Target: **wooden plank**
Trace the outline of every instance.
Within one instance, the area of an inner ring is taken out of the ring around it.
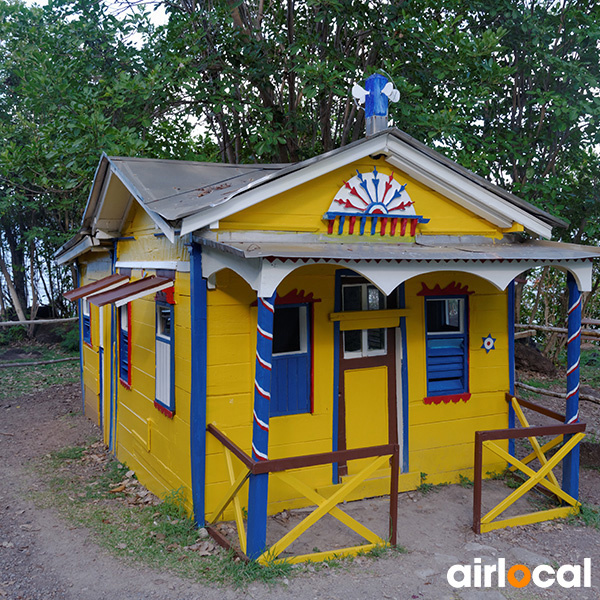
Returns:
[[[550,520],[560,518],[566,518],[571,515],[576,514],[580,511],[578,507],[567,506],[569,507],[560,507],[537,512],[514,516],[509,518],[480,525],[482,533],[511,526],[526,525]]]
[[[490,442],[484,442],[484,446],[499,456],[503,457],[510,463],[514,465],[528,477],[537,477],[538,473],[531,469],[514,457],[513,457],[496,445]],[[565,492],[558,486],[544,479],[538,483],[569,504],[573,505],[576,501],[570,495]]]
[[[0,363],[0,368],[18,367],[31,366],[35,366],[66,362],[73,361],[78,361],[81,359],[78,357],[70,357],[66,358],[50,360],[31,362],[20,362],[4,363]]]
[[[545,444],[541,447],[541,451],[545,452],[553,448],[562,442],[565,436],[560,435]],[[532,452],[525,457],[520,461],[524,464],[527,464],[537,457],[536,452]],[[509,470],[514,472],[518,469],[514,465],[509,468]]]
[[[264,461],[254,463],[252,470],[255,474],[276,472],[305,467],[309,466],[313,466],[362,458],[389,456],[395,452],[396,445],[384,445],[308,455],[279,459],[275,459]]]
[[[261,556],[257,561],[261,564],[279,563],[294,564],[309,562],[321,562],[327,560],[341,558],[348,556],[352,556],[361,555],[383,545],[380,544],[368,544],[357,546],[340,549],[300,555],[291,557],[287,557],[283,559],[271,559],[268,557],[263,560]]]
[[[513,399],[517,401],[520,405],[524,407],[549,417],[553,418],[561,423],[565,423],[565,415],[558,413],[547,408],[529,401],[519,398],[512,394],[506,393],[506,402],[511,403]],[[564,393],[560,396],[564,398]],[[516,385],[522,385],[517,382]]]
[[[251,471],[257,463],[223,433],[212,424],[207,425],[207,431],[213,435],[217,439],[227,448]]]
[[[244,526],[244,521],[240,501],[237,492],[241,488],[241,484],[233,497],[235,521],[237,526],[238,536],[241,549],[245,554],[246,551],[246,534]],[[232,485],[236,485],[236,480],[231,457],[231,452],[225,447],[224,451],[227,467],[230,482]],[[249,477],[249,471],[244,478],[244,482]]]
[[[524,483],[493,509],[488,512],[481,520],[482,524],[488,523],[492,521],[511,505],[515,502],[537,484],[540,483],[546,487],[555,487],[544,480],[548,472],[561,461],[584,436],[584,434],[580,433],[575,435],[542,467],[535,473],[530,469],[523,467],[533,474],[529,480]],[[561,490],[562,494],[558,494],[558,490],[552,490],[572,505],[576,501],[570,496]],[[511,462],[515,460],[512,456]]]
[[[228,506],[234,499],[239,490],[240,490],[250,475],[250,470],[242,471],[231,485],[227,492],[212,513],[208,519],[208,522],[212,523],[216,522]]]
[[[384,540],[365,526],[349,515],[341,510],[336,506],[329,513],[334,517],[367,540],[375,544],[386,544]],[[318,505],[327,499],[321,495],[315,490],[294,476],[287,472],[279,472],[274,475],[302,494],[312,502]]]
[[[233,552],[235,556],[244,562],[250,562],[250,559],[242,552],[233,546],[225,536],[214,527],[207,525],[205,528],[211,537],[222,547],[228,551]]]
[[[331,511],[330,510],[340,502],[354,489],[371,474],[383,465],[388,460],[387,456],[380,456],[365,468],[339,490],[328,499],[322,503],[309,515],[300,523],[285,535],[268,550],[260,556],[258,560],[268,560],[269,557],[276,557],[323,516]]]
[[[532,446],[533,450],[542,466],[546,465],[548,462],[545,455],[541,450],[541,448],[537,438],[532,436],[527,438]],[[513,408],[522,426],[526,428],[529,427],[529,423],[526,418],[521,407],[516,399],[513,397],[512,404]],[[549,471],[547,478],[555,485],[559,486],[557,479],[553,472]]]

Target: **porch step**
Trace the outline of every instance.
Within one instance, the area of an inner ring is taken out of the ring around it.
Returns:
[[[345,498],[348,501],[358,500],[369,497],[388,495],[390,490],[390,468],[377,470],[371,477],[363,482]],[[420,473],[416,472],[400,473],[398,488],[399,492],[409,491],[415,489],[421,483]],[[342,478],[342,483],[322,487],[317,490],[322,496],[329,497],[334,493],[353,476],[349,475]]]

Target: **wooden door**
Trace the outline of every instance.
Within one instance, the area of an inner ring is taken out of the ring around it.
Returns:
[[[349,449],[397,442],[396,373],[395,340],[395,329],[389,328],[354,332],[342,332],[340,343],[338,449]],[[361,459],[338,465],[338,476],[357,473],[370,459]],[[367,348],[362,350],[360,355],[352,348],[356,348],[357,332],[367,341]]]

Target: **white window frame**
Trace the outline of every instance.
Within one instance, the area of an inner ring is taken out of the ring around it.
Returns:
[[[345,347],[346,331],[343,336],[342,342],[344,346],[343,351],[344,355],[344,359],[362,358],[387,355],[388,351],[387,346],[387,335],[384,333],[382,349],[377,349],[369,350],[368,345],[368,335],[369,329],[364,329],[359,331],[361,332],[361,349],[356,351],[346,351]],[[344,289],[351,287],[361,287],[361,310],[368,311],[368,288],[373,287],[379,292],[378,288],[371,283],[367,282],[359,283],[342,283],[341,290],[342,311],[345,311],[344,302]],[[387,305],[387,298],[382,293],[384,306],[381,310],[385,309]],[[371,328],[374,329],[386,329],[384,328]]]

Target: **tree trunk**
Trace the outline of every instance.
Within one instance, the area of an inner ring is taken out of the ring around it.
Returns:
[[[0,253],[0,270],[5,278],[11,299],[19,320],[24,322],[26,318],[19,296],[11,278],[7,267],[5,261]]]

